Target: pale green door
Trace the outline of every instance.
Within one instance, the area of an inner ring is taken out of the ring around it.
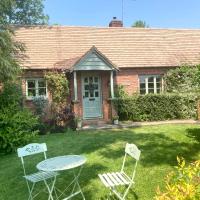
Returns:
[[[83,106],[83,118],[87,119],[92,118],[102,117],[102,105],[101,90],[100,77],[98,76],[84,76],[82,79],[82,84]]]

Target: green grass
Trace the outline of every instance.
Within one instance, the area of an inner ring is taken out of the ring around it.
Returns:
[[[161,125],[159,126],[149,126],[138,128],[115,130],[87,131],[73,132],[69,132],[62,134],[55,134],[38,137],[34,142],[46,142],[48,146],[48,157],[71,154],[84,154],[87,158],[87,162],[85,165],[80,178],[80,183],[83,189],[85,195],[87,200],[105,199],[105,197],[108,192],[102,185],[98,178],[98,173],[102,173],[108,171],[112,171],[119,170],[124,153],[124,147],[127,142],[136,144],[142,151],[141,158],[137,171],[135,187],[129,192],[127,199],[151,200],[155,195],[155,191],[158,185],[163,189],[163,178],[176,164],[176,155],[182,156],[189,162],[200,158],[200,147],[199,142],[200,130],[200,126],[196,125]],[[26,183],[22,177],[23,173],[19,159],[14,152],[13,154],[0,157],[0,200],[20,200],[27,199],[27,190]],[[63,188],[71,176],[69,173],[63,173],[58,180],[57,186]],[[34,167],[39,160],[37,156],[32,159],[27,161]],[[39,198],[40,200],[47,199],[45,194],[41,194]],[[73,199],[82,199],[77,197]]]

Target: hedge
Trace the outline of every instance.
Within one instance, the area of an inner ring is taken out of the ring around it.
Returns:
[[[121,120],[146,121],[158,121],[163,120],[182,119],[186,119],[197,118],[197,106],[198,94],[191,94],[185,95],[181,94],[148,94],[146,95],[134,95],[130,97],[123,98],[119,98],[114,100],[114,104],[118,112],[119,118]]]

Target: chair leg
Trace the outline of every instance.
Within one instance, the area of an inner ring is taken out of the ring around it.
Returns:
[[[33,200],[34,197],[32,195],[33,190],[35,185],[35,183],[33,183],[31,189],[30,187],[28,181],[27,183],[29,191],[29,195],[28,200]]]
[[[56,181],[56,175],[54,179],[55,180],[53,180],[51,188],[49,186],[46,180],[44,180],[44,182],[46,186],[49,193],[49,195],[48,200],[51,200],[49,199],[53,200],[52,191],[53,193],[55,183]]]

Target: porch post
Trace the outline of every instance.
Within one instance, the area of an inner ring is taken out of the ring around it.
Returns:
[[[113,71],[111,71],[110,76],[110,88],[111,94],[111,98],[114,98],[114,89],[113,76]]]
[[[77,101],[78,100],[77,97],[77,76],[76,71],[73,72],[74,80],[74,100]]]

